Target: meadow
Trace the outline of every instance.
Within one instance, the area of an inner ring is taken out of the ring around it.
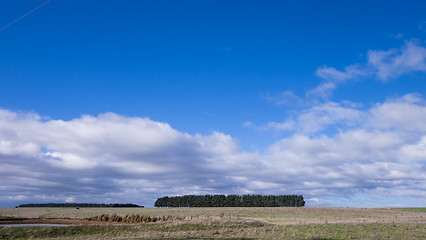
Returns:
[[[129,239],[426,239],[426,213],[425,208],[325,208],[280,208],[273,207],[269,208],[79,208],[0,208],[0,223],[16,218],[20,221],[39,222],[66,223],[72,225],[65,227],[0,227],[0,239]],[[106,221],[88,221],[87,218],[100,219],[102,215],[126,216],[135,214],[153,217],[174,216],[167,221],[160,221],[145,223],[133,223]]]

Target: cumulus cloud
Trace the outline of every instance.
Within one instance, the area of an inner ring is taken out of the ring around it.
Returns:
[[[339,103],[333,102],[328,102],[308,108],[308,109],[297,113],[297,115],[288,119],[283,122],[269,122],[265,128],[266,129],[272,129],[276,131],[294,131],[309,134],[320,132],[330,126],[336,127],[343,126],[353,126],[359,124],[365,116],[364,112],[358,109],[358,105],[346,102]]]
[[[291,181],[310,196],[321,199],[325,197],[340,195],[350,198],[359,193],[379,194],[385,189],[389,192],[387,196],[401,197],[424,198],[426,194],[424,184],[426,180],[425,173],[425,166],[415,161],[411,164],[407,165],[404,158],[399,153],[409,146],[399,134],[377,131],[351,130],[332,137],[323,136],[314,138],[302,135],[297,135],[282,140],[271,146],[265,160],[268,169],[276,168],[282,171],[281,181]],[[404,189],[412,189],[409,195],[402,193]]]
[[[96,116],[84,116],[70,120],[47,120],[35,114],[18,113],[0,109],[0,204],[18,204],[24,202],[53,202],[57,201],[96,202],[132,202],[151,206],[156,198],[166,195],[189,194],[213,194],[217,193],[303,194],[311,205],[328,205],[341,206],[362,195],[368,195],[370,200],[365,202],[357,200],[357,206],[375,206],[381,202],[371,200],[400,198],[407,202],[411,199],[426,199],[426,169],[424,163],[426,159],[426,129],[420,124],[426,116],[424,100],[419,94],[410,94],[397,99],[391,99],[364,110],[355,104],[330,102],[314,107],[295,115],[292,122],[270,124],[270,127],[292,130],[294,134],[279,140],[262,152],[247,152],[241,149],[236,138],[219,132],[214,132],[209,135],[189,134],[178,131],[167,124],[144,118],[122,116],[112,113],[107,113]],[[333,126],[339,130],[331,134],[326,134],[326,129]],[[425,205],[424,200],[418,200],[417,205]],[[401,118],[395,111],[403,111]]]
[[[86,116],[68,121],[57,120],[43,121],[28,115],[22,116],[10,111],[0,110],[0,156],[2,168],[2,183],[9,183],[6,188],[10,197],[26,191],[30,186],[34,188],[35,196],[58,196],[62,195],[68,198],[81,191],[101,195],[96,198],[101,200],[104,195],[127,189],[124,185],[120,184],[122,180],[145,180],[146,184],[138,187],[142,189],[147,187],[154,188],[160,193],[162,188],[169,189],[173,192],[177,185],[166,187],[168,182],[179,182],[182,187],[192,187],[193,183],[202,184],[207,181],[202,175],[208,171],[213,171],[207,165],[220,165],[222,160],[229,164],[236,164],[240,159],[224,158],[239,151],[238,146],[232,137],[219,133],[214,133],[208,136],[190,135],[176,131],[167,124],[153,121],[145,118],[132,118],[120,116],[112,113],[102,114],[96,117]],[[135,200],[140,196],[134,196]]]
[[[378,104],[371,108],[369,112],[369,118],[367,122],[368,125],[376,128],[380,128],[384,129],[393,128],[408,130],[417,132],[421,132],[426,131],[426,127],[424,123],[426,122],[426,103],[419,94],[408,94],[400,98],[394,99],[390,99],[384,103]]]

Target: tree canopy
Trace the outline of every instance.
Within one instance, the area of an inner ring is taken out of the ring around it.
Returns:
[[[158,198],[154,206],[157,207],[303,207],[305,204],[305,202],[302,195],[186,195],[182,196],[176,196],[170,197],[166,196],[161,198]]]

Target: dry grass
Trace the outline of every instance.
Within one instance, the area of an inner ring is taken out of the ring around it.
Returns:
[[[71,218],[82,219],[104,214],[128,215],[135,214],[150,216],[177,216],[191,218],[245,218],[259,220],[277,224],[321,224],[326,222],[331,223],[381,223],[385,222],[390,223],[396,222],[401,223],[424,223],[426,216],[426,212],[422,211],[405,211],[400,209],[382,208],[282,208],[274,208],[269,208],[82,208],[78,209],[72,208],[0,208],[0,216],[8,216],[34,218]]]
[[[168,209],[140,208],[128,209],[82,208],[78,209],[54,208],[0,208],[0,216],[7,216],[37,218],[73,218],[82,219],[95,216],[106,221],[99,225],[90,225],[66,227],[48,227],[0,228],[0,239],[26,238],[39,239],[51,238],[56,239],[157,239],[250,239],[426,239],[426,211],[408,211],[396,209],[380,208],[176,208]],[[126,216],[130,219],[142,219],[142,216],[159,219],[167,215],[176,216],[176,221],[157,221],[153,223],[118,225],[108,220]]]
[[[184,217],[174,216],[169,215],[167,216],[151,216],[135,214],[128,215],[130,214],[122,215],[113,214],[109,215],[107,214],[103,214],[101,215],[95,216],[87,218],[86,219],[86,220],[93,221],[110,222],[127,223],[147,223],[156,222],[177,221],[185,219]]]

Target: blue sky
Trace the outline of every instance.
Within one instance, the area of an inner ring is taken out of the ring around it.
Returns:
[[[219,193],[304,194],[309,206],[424,206],[426,194],[426,128],[422,125],[426,117],[426,18],[424,1],[94,1],[51,0],[33,12],[0,31],[0,170],[0,206],[10,206],[31,202],[133,202],[151,207],[157,197],[166,195]],[[46,1],[26,0],[22,1],[1,1],[0,6],[0,27],[5,26]]]

